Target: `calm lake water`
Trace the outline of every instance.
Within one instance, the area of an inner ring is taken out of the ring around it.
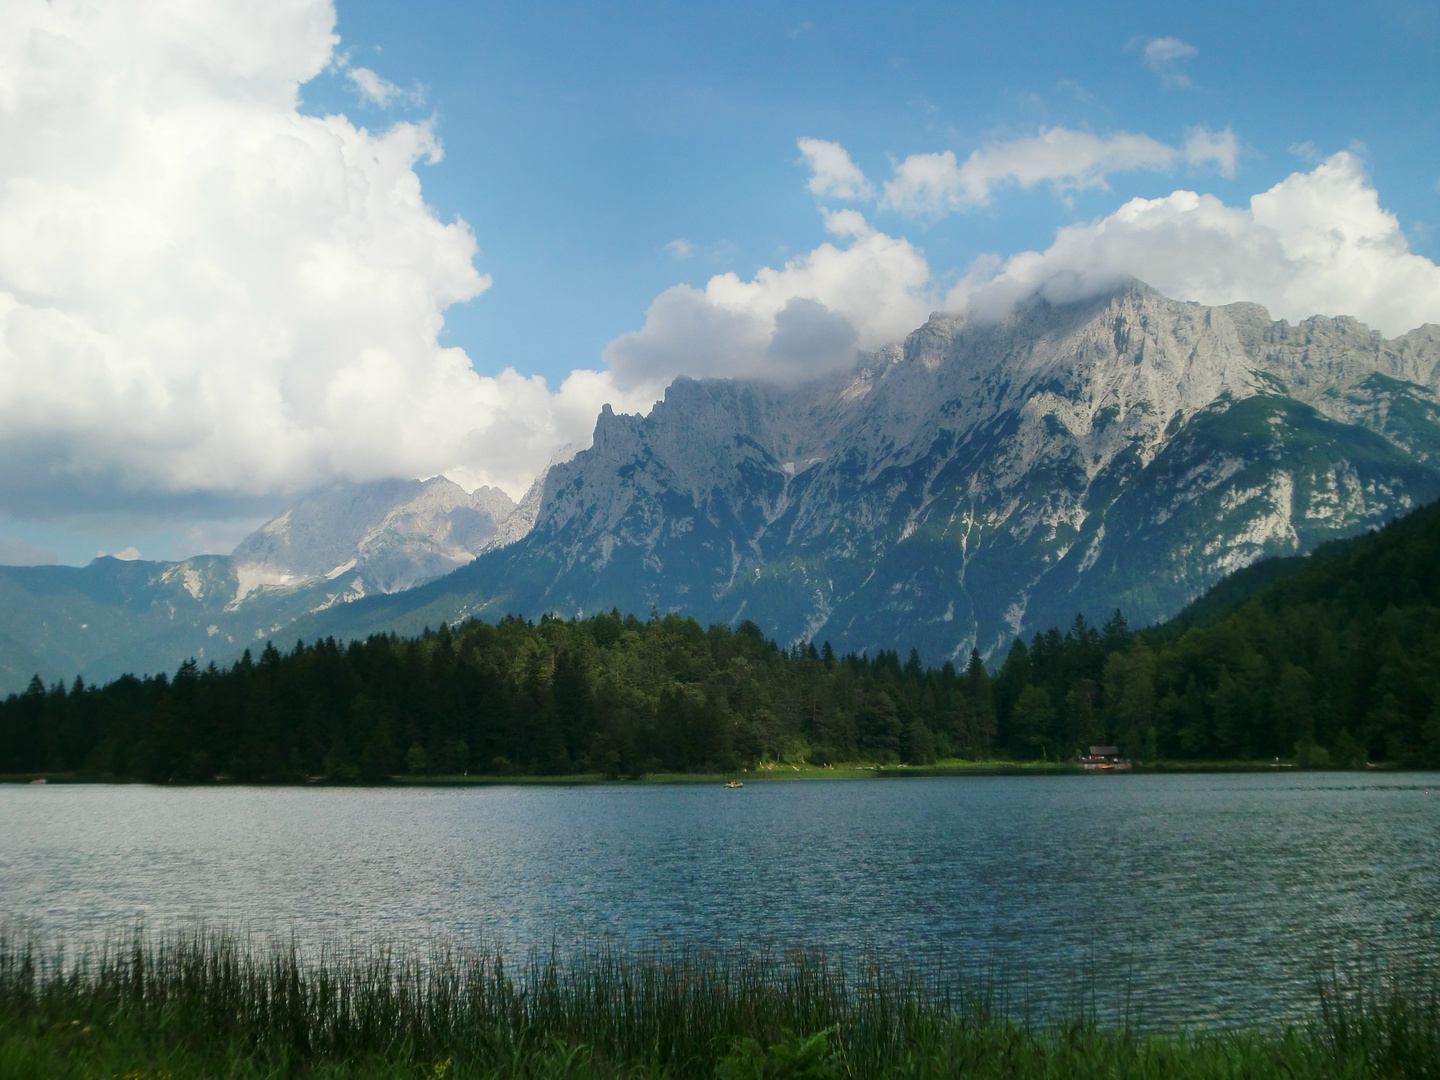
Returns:
[[[1375,972],[1440,959],[1440,776],[1432,774],[1285,774],[1273,775],[1006,777],[752,783],[737,792],[710,785],[369,790],[66,786],[0,787],[0,917],[72,941],[197,921],[296,936],[302,941],[459,939],[519,951],[556,942],[563,950],[601,943],[814,944],[849,953],[866,948],[993,977],[1039,1007],[1073,1004],[1078,984],[1092,987],[1103,1014],[1126,1008],[1143,1023],[1270,1023],[1310,1012],[1317,973]]]

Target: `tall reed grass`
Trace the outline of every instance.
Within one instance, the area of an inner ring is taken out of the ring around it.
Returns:
[[[1090,1017],[1036,1026],[1011,1018],[990,990],[943,980],[871,956],[845,965],[817,951],[656,949],[536,955],[516,970],[498,954],[454,948],[402,955],[391,949],[327,949],[308,957],[292,944],[263,944],[204,929],[148,936],[67,955],[27,937],[0,932],[0,1077],[22,1080],[185,1080],[190,1077],[405,1077],[452,1080],[474,1076],[914,1077],[1440,1077],[1440,994],[1433,983],[1359,993],[1335,984],[1319,989],[1315,1021],[1303,1027],[1158,1035],[1103,1029]]]

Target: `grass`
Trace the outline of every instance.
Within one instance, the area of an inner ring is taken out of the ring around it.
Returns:
[[[1084,1018],[1046,1026],[1015,1021],[988,992],[871,959],[847,966],[814,951],[656,949],[625,954],[605,951],[539,956],[514,971],[495,954],[450,949],[423,956],[329,949],[308,957],[293,946],[258,945],[219,933],[196,931],[148,937],[67,957],[24,938],[0,936],[0,1077],[22,1080],[148,1080],[408,1077],[417,1080],[464,1080],[471,1077],[719,1077],[729,1080],[769,1077],[1105,1077],[1344,1078],[1440,1077],[1440,996],[1433,981],[1363,995],[1322,987],[1313,1022],[1299,1027],[1147,1034],[1102,1027]]]

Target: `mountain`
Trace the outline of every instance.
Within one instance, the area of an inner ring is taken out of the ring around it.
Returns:
[[[918,646],[928,662],[961,657],[974,645],[990,656],[1017,634],[1120,608],[1134,624],[1171,616],[1228,573],[1268,556],[1300,553],[1440,497],[1440,327],[1427,326],[1390,341],[1346,316],[1277,323],[1253,303],[1211,307],[1172,300],[1134,281],[1112,294],[1061,305],[1036,298],[999,323],[980,324],[942,315],[848,373],[789,388],[757,382],[679,379],[648,417],[600,414],[591,447],[549,471],[535,525],[525,538],[420,588],[306,616],[293,629],[307,636],[417,630],[473,615],[683,610],[704,622],[753,620],[782,641],[829,640],[840,651]]]
[[[1440,768],[1440,506],[1437,501],[1370,533],[1328,542],[1309,556],[1268,559],[1229,576],[1173,620],[1134,634],[1117,619],[1099,629],[1080,621],[1015,641],[992,676],[980,662],[928,668],[888,650],[867,658],[777,647],[752,623],[704,627],[677,614],[648,620],[599,612],[583,620],[473,622],[412,638],[378,634],[344,648],[327,638],[283,653],[269,645],[253,658],[216,671],[184,665],[170,678],[125,679],[77,693],[35,686],[0,703],[0,774],[47,772],[159,782],[301,782],[308,779],[384,781],[399,771],[634,775],[657,770],[731,772],[766,761],[934,764],[937,758],[1075,760],[1091,745],[1115,746],[1141,763],[1244,760],[1312,766]]]
[[[707,622],[752,620],[785,643],[813,639],[858,652],[917,645],[928,663],[963,657],[972,646],[993,657],[1017,634],[1121,609],[1134,625],[1170,617],[1230,572],[1269,556],[1305,553],[1326,540],[1359,532],[1440,496],[1440,327],[1427,326],[1390,341],[1346,316],[1277,323],[1253,303],[1214,307],[1177,302],[1135,281],[1111,294],[1064,305],[1035,299],[996,324],[936,315],[902,343],[867,356],[855,370],[802,384],[678,379],[648,417],[600,413],[590,449],[560,453],[518,506],[490,488],[469,495],[446,479],[337,485],[314,493],[243,540],[234,554],[167,563],[97,561],[88,567],[0,568],[0,690],[20,689],[35,671],[47,680],[172,669],[186,657],[229,659],[257,640],[418,630],[475,615],[681,611]]]
[[[240,543],[233,553],[242,598],[255,589],[343,579],[355,593],[395,592],[449,572],[495,546],[503,524],[517,507],[501,490],[482,486],[472,494],[442,476],[427,481],[391,479],[364,484],[341,482],[320,490],[270,521]]]
[[[538,490],[518,507],[498,489],[483,487],[470,494],[441,476],[430,480],[384,480],[367,483],[337,483],[312,493],[243,540],[231,556],[201,556],[175,563],[99,558],[87,566],[0,567],[0,691],[20,690],[36,672],[48,681],[81,675],[90,680],[112,678],[122,673],[172,670],[185,657],[229,659],[250,644],[282,633],[299,617],[371,595],[396,592],[445,574],[480,554],[525,535],[540,504]]]

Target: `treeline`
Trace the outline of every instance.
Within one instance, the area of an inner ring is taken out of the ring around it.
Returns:
[[[1017,754],[1060,756],[1102,736],[1136,759],[1281,759],[1305,766],[1361,766],[1368,761],[1407,767],[1440,767],[1440,509],[1433,503],[1375,533],[1325,545],[1307,558],[1257,566],[1234,576],[1170,623],[1137,634],[1129,646],[1094,660],[1104,643],[1085,643],[1088,632],[1080,625],[1063,637],[1053,630],[1027,644],[1016,640],[996,677],[994,691],[1002,741]]]
[[[893,650],[871,659],[802,647],[782,650],[752,623],[705,628],[677,614],[645,621],[613,612],[581,620],[507,618],[497,624],[473,621],[408,640],[383,635],[341,646],[330,638],[283,653],[271,645],[225,670],[185,663],[172,678],[127,676],[101,687],[32,684],[0,705],[0,772],[63,771],[167,781],[201,781],[221,774],[242,781],[284,781],[316,776],[373,781],[404,771],[424,774],[499,773],[639,775],[663,771],[729,771],[765,760],[932,762],[943,756],[988,757],[997,733],[990,675],[975,654],[966,668],[924,669],[914,651],[903,665]]]
[[[522,773],[636,776],[654,772],[729,771],[767,761],[930,763],[943,758],[1069,760],[1089,744],[1114,744],[1137,761],[1283,759],[1301,764],[1440,766],[1440,508],[1437,503],[1368,536],[1328,545],[1246,599],[1246,581],[1271,582],[1275,572],[1261,567],[1222,586],[1226,604],[1203,600],[1170,624],[1133,634],[1118,613],[1099,629],[1083,620],[1016,642],[993,674],[973,650],[965,667],[924,668],[917,653],[836,657],[829,645],[780,648],[753,623],[705,628],[675,614],[643,620],[613,612],[581,620],[469,622],[408,639],[379,635],[343,646],[330,639],[244,657],[228,669],[185,663],[174,676],[124,677],[102,687],[40,683],[0,703],[0,773],[61,772],[167,781],[290,781],[306,777],[374,781],[396,774]]]

